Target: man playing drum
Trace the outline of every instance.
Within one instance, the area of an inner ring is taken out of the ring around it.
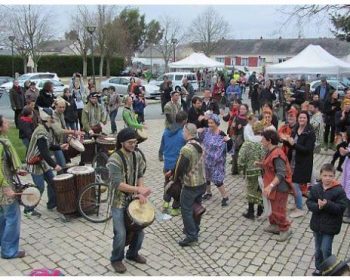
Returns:
[[[96,92],[91,92],[88,99],[88,103],[84,106],[84,108],[82,112],[82,118],[83,130],[90,135],[102,133],[102,123],[104,126],[107,122],[107,120],[106,115],[102,107],[103,106],[98,103],[98,93]]]
[[[53,134],[52,125],[54,122],[52,108],[40,108],[40,117],[42,122],[34,131],[27,150],[26,159],[28,171],[30,172],[34,183],[39,188],[41,195],[44,191],[46,181],[47,185],[47,191],[48,197],[47,208],[51,210],[56,207],[56,195],[53,186],[53,180],[54,174],[52,170],[53,169],[58,172],[62,170],[62,167],[51,158],[50,151],[53,151],[68,148],[68,144],[56,145],[53,144]],[[23,212],[28,215],[40,217],[42,215],[33,208],[28,208],[26,207]]]
[[[125,212],[129,202],[134,198],[138,198],[141,203],[147,203],[147,198],[151,192],[150,188],[144,186],[143,178],[145,167],[145,162],[140,152],[135,149],[137,144],[137,136],[135,130],[131,128],[124,128],[117,134],[117,151],[111,155],[108,161],[107,166],[109,170],[111,188],[113,193],[112,211],[114,235],[113,240],[113,248],[110,260],[112,266],[117,273],[123,273],[127,270],[123,262],[126,239]],[[143,229],[135,232],[126,255],[127,259],[143,264],[146,263],[146,259],[138,253],[141,248],[144,236]]]
[[[15,258],[23,258],[25,255],[25,251],[19,251],[20,228],[21,216],[19,202],[15,198],[13,179],[16,173],[20,175],[25,175],[25,172],[20,170],[21,162],[19,157],[15,149],[6,135],[9,128],[9,122],[0,115],[0,172],[0,235],[1,257],[6,259]]]

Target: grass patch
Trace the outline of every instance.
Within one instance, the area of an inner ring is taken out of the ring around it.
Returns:
[[[8,132],[8,137],[15,148],[23,164],[25,161],[26,148],[19,137],[19,131],[15,127],[11,127]]]

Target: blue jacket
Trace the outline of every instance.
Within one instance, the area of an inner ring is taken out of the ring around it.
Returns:
[[[164,163],[164,170],[168,171],[171,170],[175,169],[176,163],[181,149],[185,144],[186,143],[183,137],[183,127],[179,127],[175,130],[165,129],[162,138],[163,149]]]

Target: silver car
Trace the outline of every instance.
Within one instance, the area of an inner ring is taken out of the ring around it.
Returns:
[[[128,94],[128,87],[130,83],[130,76],[120,76],[118,77],[112,77],[102,82],[101,83],[101,89],[104,90],[111,86],[115,87],[117,93],[121,96],[129,95]],[[160,96],[160,93],[159,86],[148,84],[143,80],[135,77],[135,81],[140,80],[143,82],[141,83],[145,88],[145,98],[155,98]]]

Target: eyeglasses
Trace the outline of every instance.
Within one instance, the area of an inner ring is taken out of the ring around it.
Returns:
[[[137,145],[138,141],[136,140],[131,140],[124,142],[129,145]]]

